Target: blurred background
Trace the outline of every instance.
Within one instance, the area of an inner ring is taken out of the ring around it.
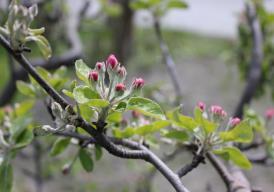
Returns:
[[[167,46],[170,54],[174,61],[176,71],[178,75],[181,94],[180,100],[186,114],[192,114],[192,110],[198,101],[204,101],[207,105],[216,104],[222,105],[232,116],[235,111],[245,87],[249,69],[249,57],[242,56],[252,49],[243,42],[248,41],[250,33],[241,31],[241,26],[247,25],[245,14],[245,0],[186,0],[187,8],[180,9],[176,8],[167,10],[155,16],[152,9],[133,9],[130,5],[130,0],[36,0],[22,0],[26,6],[38,1],[39,9],[39,14],[33,25],[39,27],[44,26],[46,30],[46,35],[53,49],[53,58],[48,61],[43,60],[33,44],[32,52],[26,54],[34,63],[53,71],[60,66],[67,66],[69,74],[73,77],[74,72],[73,68],[74,62],[77,58],[83,58],[89,66],[93,67],[97,61],[102,61],[111,53],[116,54],[119,61],[128,68],[128,84],[135,77],[143,77],[147,85],[144,94],[155,99],[168,109],[173,105],[177,95],[165,63],[154,23],[156,18],[161,25],[162,39]],[[84,192],[89,191],[104,192],[108,191],[117,192],[144,192],[137,185],[144,185],[142,180],[149,167],[146,163],[136,160],[123,160],[104,153],[103,159],[97,162],[92,173],[85,173],[77,161],[70,175],[62,175],[62,167],[70,157],[72,149],[67,151],[64,155],[52,158],[45,152],[53,142],[42,140],[38,145],[26,148],[15,161],[15,192],[50,191]],[[9,67],[12,60],[0,46],[0,100],[1,106],[11,105],[24,99],[15,89],[15,80],[27,80],[27,77],[18,66],[13,72]],[[215,171],[209,164],[200,166],[183,179],[184,184],[193,191],[201,192],[208,191],[216,192],[225,191],[224,185]],[[251,108],[255,109],[258,114],[263,115],[265,110],[273,105],[273,60],[264,69],[264,76],[257,91],[251,103]],[[255,165],[252,171],[247,171],[247,175],[253,185],[260,188],[265,192],[272,192],[274,187],[274,168]],[[272,15],[267,24],[272,32],[267,34],[269,39],[268,43],[273,45],[274,11],[274,0],[261,1],[266,12]],[[157,173],[152,180],[152,191],[163,192],[172,191],[168,183]],[[40,123],[48,123],[50,119],[41,99],[33,110],[35,114],[35,120]],[[185,152],[178,155],[168,163],[174,169],[191,160],[191,156]],[[8,0],[0,0],[0,22],[3,26],[8,10]],[[171,146],[160,145],[157,150],[159,155],[173,150]],[[274,57],[273,49],[265,49],[265,56]],[[268,126],[273,128],[273,123]]]

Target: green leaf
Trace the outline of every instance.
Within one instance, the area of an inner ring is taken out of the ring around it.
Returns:
[[[91,172],[93,169],[93,161],[90,154],[84,149],[80,149],[79,154],[79,158],[83,168],[88,172]]]
[[[149,99],[140,97],[133,97],[129,99],[127,106],[127,110],[135,110],[145,115],[156,118],[161,119],[165,119],[165,118],[164,114],[160,106],[155,102]]]
[[[188,4],[186,2],[179,0],[170,0],[167,5],[167,8],[171,9],[176,8],[180,9],[184,9],[188,8]]]
[[[40,75],[45,79],[48,81],[49,80],[52,78],[51,75],[51,73],[45,69],[41,67],[36,67],[36,69],[39,74]]]
[[[172,130],[174,131],[169,131],[168,133],[164,134],[165,137],[178,140],[182,142],[190,140],[189,139],[189,134],[188,136],[187,132],[183,131]]]
[[[135,134],[142,135],[142,136],[156,132],[163,128],[164,128],[170,125],[170,122],[166,120],[159,120],[161,121],[156,121],[150,124],[135,128]]]
[[[101,146],[97,145],[95,145],[95,157],[97,161],[101,159],[102,158],[103,152]]]
[[[237,148],[235,147],[223,147],[223,148],[216,150],[213,151],[215,154],[220,156],[226,160],[230,160],[231,161],[236,165],[244,169],[251,169],[252,167],[252,165],[245,155]]]
[[[74,97],[73,93],[65,89],[63,89],[62,92],[67,96],[71,98],[75,98]]]
[[[172,124],[181,128],[187,129],[188,130],[192,132],[198,125],[194,119],[190,117],[182,115],[179,110],[181,109],[179,108],[177,108],[171,111],[167,112],[167,116],[170,121],[171,119]]]
[[[69,146],[70,142],[70,138],[58,138],[53,145],[52,150],[51,148],[50,155],[52,156],[56,156],[60,154]]]
[[[26,39],[26,41],[34,41],[38,46],[40,51],[45,58],[48,59],[51,57],[52,53],[52,51],[49,43],[45,37],[40,35],[36,36],[28,36]]]
[[[115,111],[122,112],[124,112],[126,110],[127,104],[126,102],[120,102],[115,109]]]
[[[74,88],[73,93],[74,98],[77,102],[78,103],[82,104],[90,102],[93,99],[100,99],[100,95],[95,91],[90,88],[91,87],[85,86],[79,86]]]
[[[19,92],[23,94],[24,95],[32,97],[36,96],[35,95],[35,91],[34,87],[30,84],[26,83],[23,81],[20,80],[16,82],[16,86]]]
[[[253,139],[253,131],[251,126],[250,128],[249,122],[250,121],[247,120],[243,121],[232,129],[226,132],[220,132],[220,137],[223,141],[227,142],[234,141],[232,142],[246,143],[250,143]]]
[[[89,84],[88,76],[90,71],[92,70],[82,61],[84,60],[77,60],[75,63],[76,74],[79,79],[83,81],[87,84]]]
[[[18,137],[20,137],[20,136],[25,129],[31,124],[32,120],[31,118],[25,116],[21,116],[17,118],[12,122],[12,125],[10,129],[11,136],[11,140],[15,142],[17,141]]]
[[[218,124],[215,123],[208,120],[203,117],[203,115],[202,111],[198,108],[196,107],[194,111],[194,114],[195,120],[206,133],[211,133],[215,131],[217,129],[218,125]]]
[[[12,188],[13,178],[13,172],[11,164],[6,160],[4,158],[4,160],[0,166],[0,192],[11,192]]]
[[[118,129],[113,129],[113,133],[115,137],[120,138],[127,138],[132,137],[135,133],[135,128],[131,127],[128,127],[122,130]]]
[[[95,111],[90,107],[88,105],[84,104],[79,104],[80,113],[81,115],[86,121],[91,122],[92,117],[93,119],[94,113]]]
[[[16,144],[14,148],[15,149],[23,148],[24,147],[28,145],[32,142],[33,138],[34,138],[33,133],[30,129],[25,129],[19,136],[15,142]]]
[[[118,123],[122,121],[122,113],[118,112],[115,111],[115,112],[110,113],[107,118],[106,121],[109,123]]]
[[[92,107],[100,107],[101,108],[106,107],[110,104],[107,100],[101,99],[91,99],[91,100],[87,102],[87,106],[88,105]]]
[[[15,109],[15,113],[17,117],[22,116],[30,112],[31,108],[32,109],[35,102],[32,100],[28,100],[30,101],[25,101],[21,103],[18,105],[16,105]]]
[[[148,9],[150,6],[148,2],[142,0],[139,0],[135,1],[131,3],[130,2],[130,7],[133,9],[137,10],[142,9]]]

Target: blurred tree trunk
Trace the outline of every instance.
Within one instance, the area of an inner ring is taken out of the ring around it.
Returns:
[[[121,63],[125,64],[130,54],[131,49],[132,45],[133,31],[133,16],[134,12],[130,7],[130,0],[113,0],[113,3],[117,3],[121,5],[122,11],[121,15],[117,17],[109,17],[109,21],[111,29],[113,33],[113,38],[114,52]]]

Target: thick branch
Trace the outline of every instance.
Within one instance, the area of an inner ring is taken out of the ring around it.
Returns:
[[[236,110],[234,114],[238,117],[241,118],[243,114],[243,109],[245,105],[250,103],[260,82],[262,71],[263,55],[263,37],[261,29],[260,23],[257,17],[255,7],[252,3],[246,3],[246,14],[251,31],[252,35],[252,42],[253,42],[251,58],[250,65],[249,73],[248,74],[247,83],[243,93],[241,97],[241,99],[237,106]]]
[[[217,157],[216,157],[211,153],[207,153],[206,156],[209,160],[218,173],[221,177],[225,184],[229,192],[231,191],[231,184],[233,183],[233,179],[231,175],[227,169],[222,163],[222,162],[217,159]]]

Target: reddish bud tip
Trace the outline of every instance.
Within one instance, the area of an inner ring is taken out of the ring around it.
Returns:
[[[115,87],[115,89],[117,92],[124,91],[125,91],[126,87],[123,83],[118,83]]]
[[[199,107],[201,111],[205,111],[206,106],[205,103],[204,103],[200,101],[201,102],[198,102],[197,106]]]
[[[104,66],[104,63],[102,62],[97,62],[95,66],[96,70],[100,71]]]
[[[241,119],[237,117],[233,118],[230,120],[230,124],[233,128],[234,127],[240,123],[241,121]]]
[[[65,164],[63,168],[62,169],[62,174],[64,175],[68,175],[70,172],[70,165],[69,164]]]
[[[137,78],[133,81],[132,86],[133,84],[133,88],[138,89],[142,88],[144,85],[144,80],[141,78]]]
[[[113,69],[118,65],[118,61],[116,57],[114,57],[116,56],[112,54],[108,57],[107,62],[107,67],[111,67],[109,68]]]
[[[99,78],[98,73],[97,71],[91,71],[89,74],[89,79],[95,81],[95,82],[98,81],[98,76]]]
[[[216,105],[212,105],[211,108],[211,112],[215,115],[217,115],[223,117],[227,116],[227,113],[223,110],[221,106]]]
[[[139,112],[135,110],[133,110],[132,113],[132,117],[137,119],[138,118],[139,118],[141,114]]]
[[[271,108],[267,109],[265,113],[265,117],[269,120],[273,118],[274,116],[274,108]]]
[[[125,67],[123,66],[121,67],[119,67],[117,71],[118,75],[122,78],[126,76],[127,73]]]

